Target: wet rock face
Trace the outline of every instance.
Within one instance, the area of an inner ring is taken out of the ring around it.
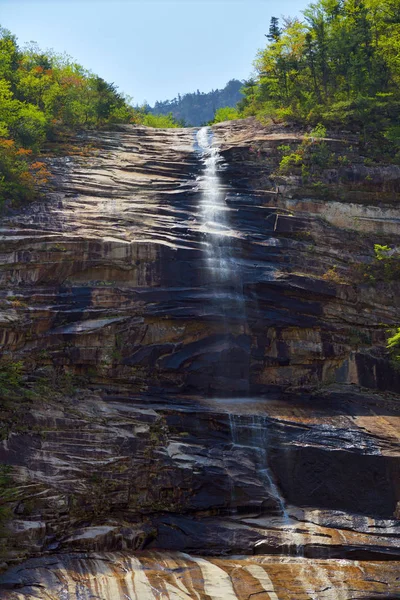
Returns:
[[[193,598],[209,598],[213,600],[247,600],[254,597],[285,600],[317,598],[327,600],[340,598],[353,599],[396,599],[400,591],[399,583],[392,583],[392,567],[388,563],[340,561],[309,561],[299,558],[291,558],[283,563],[272,557],[237,558],[231,559],[201,558],[181,553],[159,553],[153,552],[132,556],[116,553],[103,556],[96,554],[75,554],[28,561],[22,575],[17,568],[2,578],[3,586],[11,588],[18,584],[18,590],[0,592],[2,599],[13,600],[40,598],[53,600],[78,598],[84,600],[95,598],[156,600],[160,596],[166,600],[187,600]]]
[[[373,243],[381,241],[382,232],[396,222],[396,205],[380,206],[343,201],[295,200],[277,192],[270,177],[279,156],[275,147],[295,134],[254,131],[245,121],[238,133],[236,124],[217,127],[214,135],[223,155],[218,184],[223,190],[228,234],[218,240],[219,251],[237,281],[214,279],[206,252],[213,239],[205,233],[202,206],[204,168],[193,129],[160,132],[134,128],[95,136],[99,149],[92,158],[49,159],[56,177],[49,200],[5,221],[1,243],[2,267],[0,274],[4,309],[2,335],[4,347],[26,360],[34,353],[34,362],[54,365],[90,375],[91,381],[107,381],[139,391],[199,392],[203,394],[263,393],[273,389],[302,389],[328,382],[353,383],[382,390],[398,391],[400,379],[385,358],[386,328],[399,324],[399,283],[353,286],[354,265],[372,262]],[[365,225],[369,231],[375,222],[375,233],[367,237],[356,232]],[[237,293],[243,296],[243,309],[238,310]],[[398,231],[392,234],[393,244],[398,242]]]
[[[276,147],[299,134],[262,128],[252,120],[215,126],[215,141],[220,147],[218,186],[224,197],[226,234],[218,239],[218,252],[209,255],[210,236],[204,224],[204,162],[193,130],[154,130],[135,126],[86,136],[81,142],[95,141],[99,149],[89,158],[49,158],[55,181],[46,201],[3,220],[0,242],[1,347],[8,366],[22,360],[28,373],[17,394],[2,386],[0,462],[9,466],[11,496],[1,493],[10,518],[0,531],[0,553],[8,566],[26,557],[53,554],[26,564],[27,579],[17,570],[3,576],[1,598],[39,597],[43,588],[50,598],[146,598],[158,589],[168,598],[250,598],[251,594],[274,598],[395,598],[399,564],[400,468],[399,435],[399,374],[390,364],[385,350],[387,329],[400,323],[399,282],[360,283],[354,279],[355,266],[372,263],[374,243],[399,244],[396,169],[385,170],[390,186],[376,173],[373,179],[374,195],[360,186],[354,202],[354,177],[349,177],[350,200],[342,195],[328,200],[296,193],[294,184],[278,190],[271,176],[278,162]],[[190,558],[167,550],[205,556],[258,554],[270,557],[232,560]],[[78,557],[79,574],[63,579],[59,573],[76,569],[74,554],[78,551],[121,554]],[[345,582],[342,595],[334,595],[340,573]],[[101,573],[102,583],[94,583],[88,573]],[[282,565],[278,555],[293,557]],[[124,568],[135,575],[127,582]],[[229,277],[219,272],[223,263]]]
[[[289,548],[311,557],[349,556],[360,551],[362,556],[395,559],[398,555],[395,515],[398,498],[398,447],[392,426],[396,413],[381,397],[332,394],[320,399],[244,399],[240,400],[138,396],[121,401],[93,394],[84,398],[82,389],[74,399],[45,403],[30,410],[25,432],[14,432],[0,450],[0,460],[13,466],[16,478],[15,519],[10,530],[9,549],[14,556],[23,553],[76,549],[136,550],[146,547],[180,550],[206,554],[239,553],[252,554],[261,540],[265,553],[287,553]],[[381,411],[378,418],[375,409],[378,401]]]

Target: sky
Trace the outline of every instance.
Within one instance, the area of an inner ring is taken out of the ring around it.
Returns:
[[[69,54],[79,63],[111,83],[115,83],[121,91],[133,98],[133,104],[141,104],[146,101],[152,106],[156,100],[166,100],[198,89],[203,92],[222,87],[231,79],[247,79],[253,70],[252,63],[258,49],[265,46],[271,16],[299,16],[309,2],[308,0],[58,0],[0,0],[0,25],[16,35],[21,46],[30,41],[36,41],[41,48]]]

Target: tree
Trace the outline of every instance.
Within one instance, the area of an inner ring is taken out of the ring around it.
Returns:
[[[22,202],[34,198],[38,185],[42,185],[48,176],[44,163],[35,159],[35,153],[39,152],[46,139],[52,139],[62,132],[72,133],[79,128],[101,126],[117,122],[137,122],[144,119],[143,115],[130,106],[129,101],[118,92],[116,86],[91,73],[65,55],[58,55],[52,51],[43,52],[36,43],[32,42],[22,50],[18,47],[16,38],[7,30],[0,27],[0,202]]]
[[[364,132],[364,139],[381,128],[382,133],[388,140],[397,140],[396,115],[400,101],[400,0],[317,0],[306,8],[302,22],[297,19],[285,18],[280,28],[277,18],[272,18],[266,47],[258,52],[254,64],[257,73],[254,83],[243,87],[244,98],[238,106],[242,116],[252,115],[285,117],[316,124],[324,117],[328,123],[341,120],[348,126]]]
[[[225,107],[223,108],[219,108],[215,113],[214,118],[212,122],[213,124],[231,120],[234,120],[239,118],[239,114],[237,110],[237,109],[229,107]]]
[[[269,32],[266,36],[269,41],[273,43],[278,41],[281,35],[282,31],[279,26],[279,19],[275,17],[271,17]]]

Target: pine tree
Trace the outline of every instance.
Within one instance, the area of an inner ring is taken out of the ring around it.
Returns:
[[[280,38],[282,31],[279,26],[279,19],[275,17],[271,17],[270,25],[269,30],[269,34],[266,34],[267,39],[271,42],[277,42]]]

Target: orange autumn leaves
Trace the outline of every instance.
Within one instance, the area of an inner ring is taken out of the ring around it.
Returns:
[[[44,185],[48,183],[50,177],[50,173],[47,168],[45,163],[37,161],[30,165],[30,173],[36,185]]]
[[[16,146],[15,140],[9,139],[0,139],[0,199],[8,205],[16,205],[24,202],[33,200],[37,194],[38,189],[49,182],[50,174],[44,162],[36,160],[32,162],[32,150]]]

